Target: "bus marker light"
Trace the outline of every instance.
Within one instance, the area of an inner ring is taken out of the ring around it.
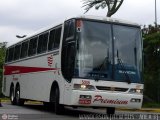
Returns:
[[[141,102],[141,99],[133,98],[129,101],[132,102]]]

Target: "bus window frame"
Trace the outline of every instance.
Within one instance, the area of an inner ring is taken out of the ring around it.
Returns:
[[[23,59],[28,57],[28,53],[29,45],[29,40],[26,40],[22,42],[21,47],[20,59]],[[26,56],[22,56],[23,43],[24,44],[27,43],[28,44],[27,48],[26,52],[27,50]]]
[[[49,32],[50,31],[46,31],[38,35],[37,47],[36,52],[38,54],[46,53],[47,51],[48,42],[49,38],[48,40]],[[45,36],[47,33],[47,37],[46,48],[44,51],[42,50],[43,46],[44,39],[43,41],[44,38],[44,34]],[[42,45],[40,49],[39,47],[39,41],[42,40],[42,44],[41,42]],[[43,38],[40,39],[41,36],[43,36]],[[38,50],[41,49],[41,51]]]
[[[36,55],[37,53],[38,42],[39,36],[38,35],[33,37],[29,40],[29,43],[28,54],[28,58],[29,57]],[[36,38],[36,49],[35,47],[36,51],[34,54],[32,53],[33,54],[29,54],[30,48],[30,44],[31,40],[35,40]]]

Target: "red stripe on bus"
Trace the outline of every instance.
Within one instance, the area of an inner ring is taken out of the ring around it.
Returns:
[[[25,73],[38,72],[42,71],[57,70],[59,69],[57,68],[47,68],[33,67],[19,66],[4,66],[5,72],[4,70],[4,75],[18,74],[23,73]]]

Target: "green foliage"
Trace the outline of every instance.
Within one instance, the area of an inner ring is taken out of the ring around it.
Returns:
[[[2,43],[0,43],[0,93],[1,95],[1,91],[2,87],[1,89],[2,85],[3,71],[3,67],[5,56],[6,48],[6,44],[8,43],[4,42]]]
[[[107,17],[111,17],[114,13],[116,13],[118,9],[119,9],[122,4],[124,0],[83,0],[84,2],[83,1],[83,6],[81,7],[85,7],[85,13],[89,11],[92,7],[96,7],[94,8],[98,10],[100,8],[105,9],[103,8],[108,7]]]
[[[160,108],[160,104],[158,103],[145,103],[147,104],[143,104],[143,108]]]
[[[150,25],[148,28],[148,32],[144,34],[143,33],[144,39],[144,71],[145,89],[145,95],[146,95],[152,99],[157,102],[160,102],[160,29],[157,27],[156,29],[155,27]]]

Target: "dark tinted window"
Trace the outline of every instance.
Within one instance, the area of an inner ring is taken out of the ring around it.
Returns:
[[[93,79],[97,79],[97,78],[106,80],[111,78],[111,61],[112,56],[110,55],[114,54],[110,51],[112,51],[111,43],[112,39],[111,25],[106,23],[95,22],[89,21],[83,21],[83,26],[81,26],[81,31],[79,34],[79,41],[77,45],[76,61],[75,65],[75,77],[89,78]]]
[[[28,56],[31,56],[36,54],[37,44],[37,38],[38,40],[37,36],[36,38],[31,39],[29,43],[29,47]]]
[[[50,31],[49,41],[48,48],[49,51],[54,49],[59,48],[60,40],[61,36],[61,32],[62,28],[61,27],[57,27],[59,28],[56,28]]]
[[[55,30],[51,30],[50,33],[49,40],[48,49],[49,51],[54,49],[54,44],[55,34]]]
[[[9,62],[13,60],[14,52],[14,47],[13,47],[9,49],[9,53],[8,60]]]
[[[48,35],[48,33],[46,33],[39,36],[38,46],[37,53],[41,53],[46,51],[47,49]]]
[[[27,41],[23,43],[22,42],[21,53],[20,58],[22,58],[27,57],[28,45],[28,41]]]
[[[14,56],[14,60],[18,60],[20,56],[20,53],[21,45],[16,45],[15,47]]]
[[[8,60],[8,54],[9,50],[7,49],[5,57],[5,62],[9,61]]]
[[[67,37],[72,37],[74,34],[74,27],[75,29],[74,24],[74,20],[72,20],[69,22],[68,33]]]
[[[55,37],[54,48],[59,48],[60,41],[61,33],[61,27],[59,28],[57,28],[55,33]]]
[[[65,38],[68,38],[74,36],[75,26],[75,22],[74,21],[76,20],[70,20],[65,22],[64,32],[63,41],[67,39]]]

